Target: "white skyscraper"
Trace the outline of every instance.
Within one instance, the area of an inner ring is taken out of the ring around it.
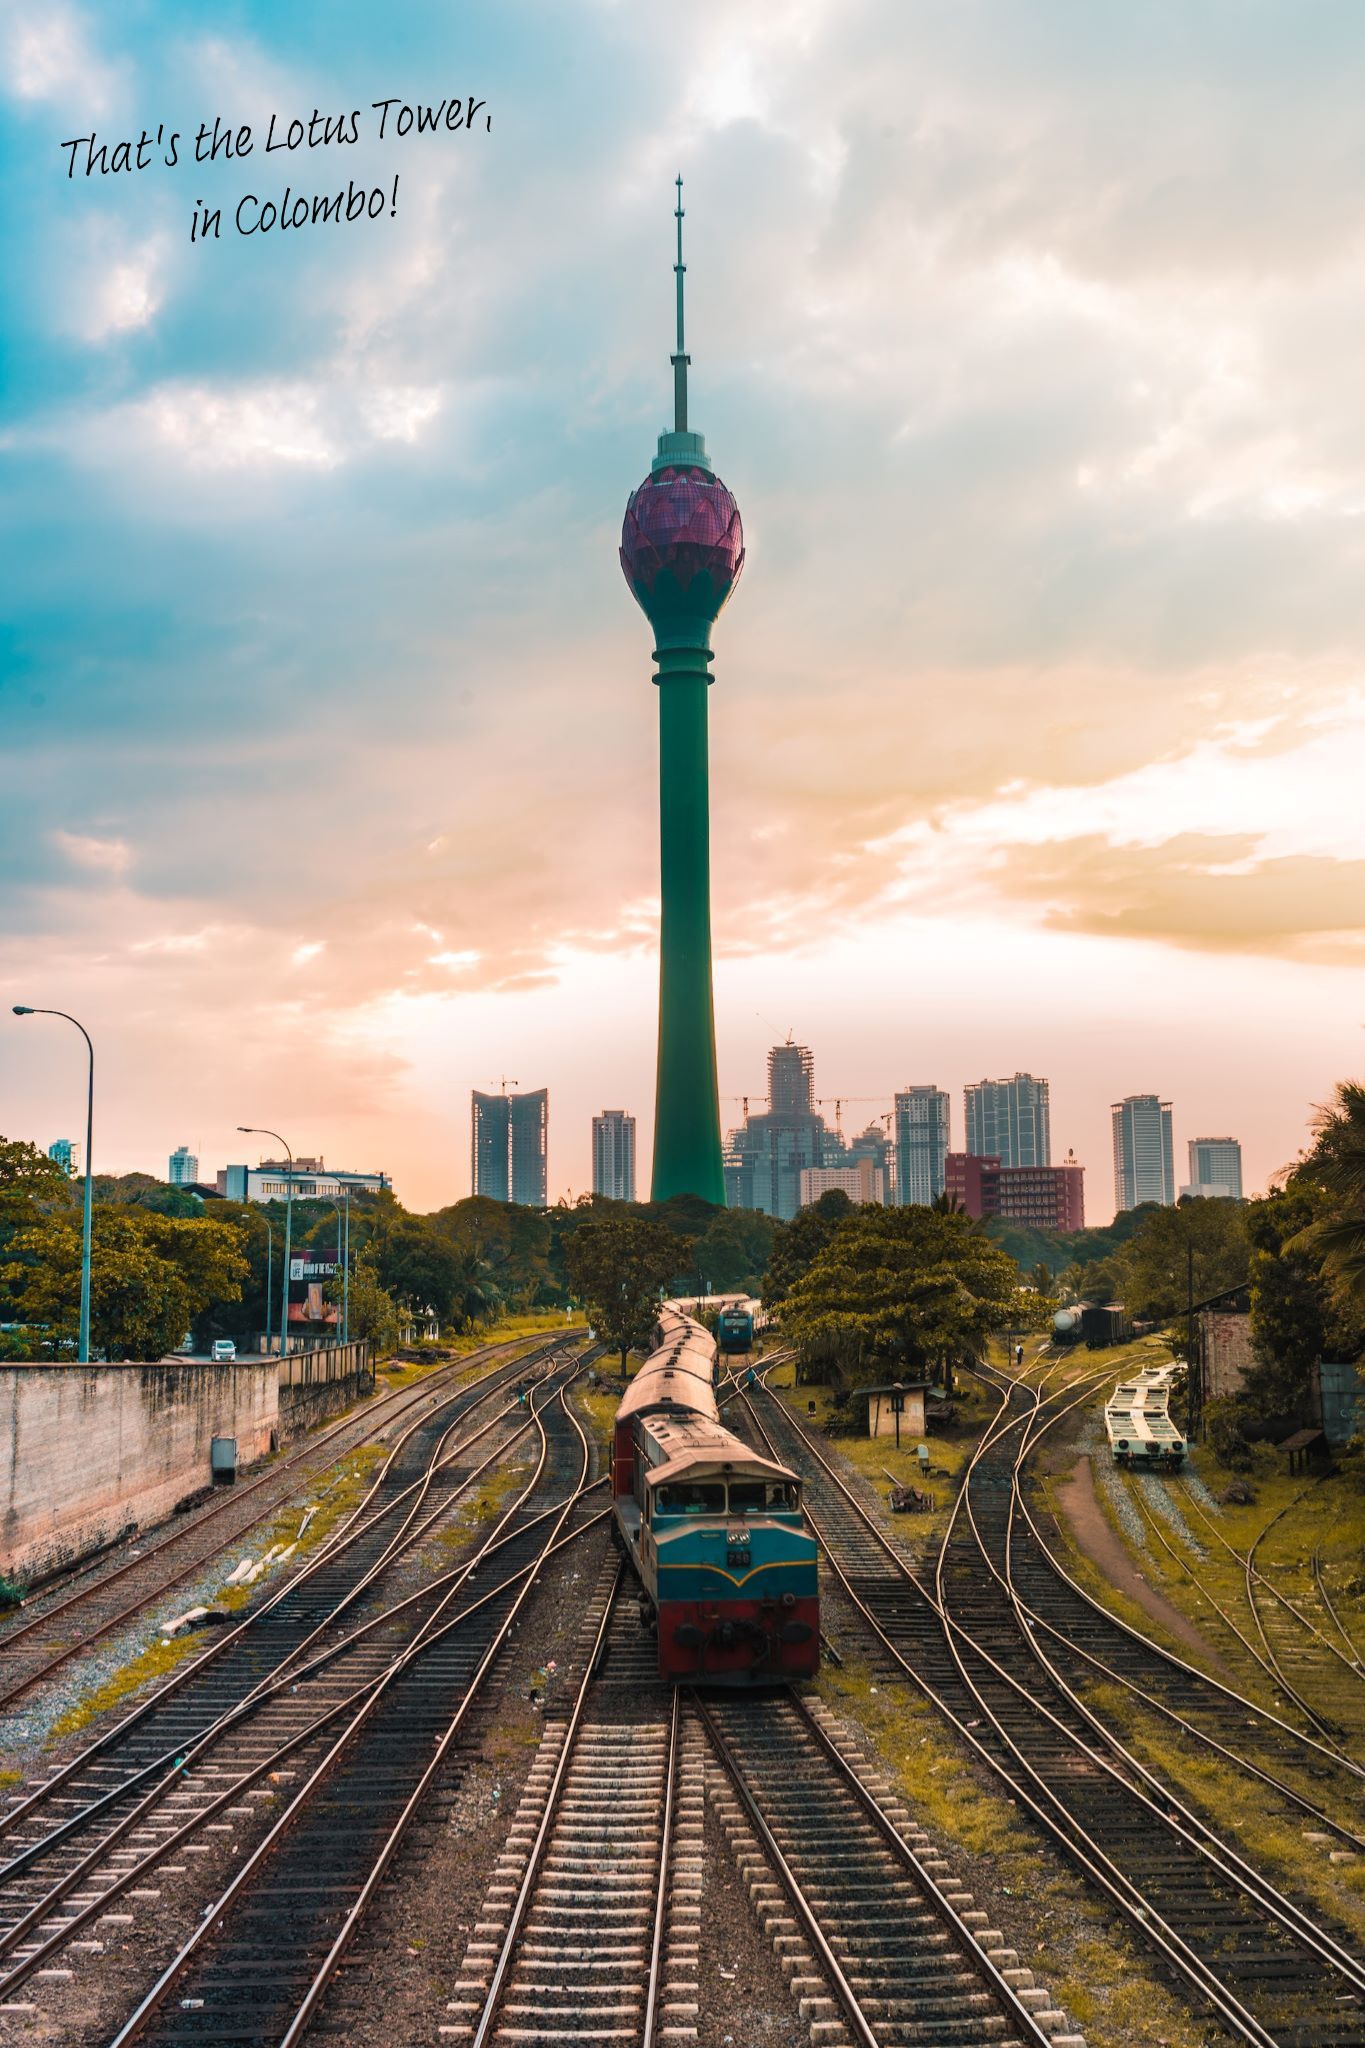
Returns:
[[[1021,1072],[1010,1078],[967,1085],[964,1091],[967,1154],[982,1157],[998,1157],[1003,1167],[1050,1166],[1050,1094],[1048,1081]]]
[[[172,1186],[184,1186],[197,1182],[199,1171],[198,1157],[189,1150],[188,1146],[182,1144],[170,1155],[168,1165],[168,1178]]]
[[[1121,1211],[1147,1203],[1170,1205],[1176,1200],[1174,1177],[1171,1104],[1152,1094],[1131,1096],[1111,1106],[1116,1208]]]
[[[894,1100],[895,1157],[895,1200],[898,1205],[929,1205],[944,1191],[946,1158],[950,1145],[950,1098],[947,1092],[932,1085],[912,1086],[896,1093]]]
[[[1208,1137],[1188,1140],[1189,1185],[1181,1190],[1182,1195],[1241,1199],[1243,1195],[1242,1152],[1240,1142],[1232,1137]]]
[[[636,1119],[622,1110],[605,1110],[592,1120],[593,1192],[614,1199],[634,1202],[636,1198]]]

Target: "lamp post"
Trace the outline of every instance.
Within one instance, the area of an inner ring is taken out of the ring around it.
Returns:
[[[282,1266],[282,1284],[280,1322],[280,1355],[283,1360],[287,1350],[287,1332],[289,1273],[292,1231],[292,1196],[293,1162],[292,1150],[280,1134],[265,1127],[238,1126],[237,1130],[242,1134],[270,1136],[285,1149],[288,1160],[285,1233]]]
[[[343,1189],[345,1209],[344,1232],[342,1207],[339,1203],[334,1205],[338,1219],[338,1247],[343,1279],[341,1338],[343,1344],[349,1340],[349,1185]]]
[[[13,1011],[16,1016],[39,1014],[56,1016],[72,1023],[85,1040],[89,1056],[85,1156],[83,1238],[80,1296],[78,1363],[89,1364],[92,1224],[92,1160],[94,1053],[89,1035],[77,1019],[59,1010],[14,1004]]]
[[[268,1240],[267,1261],[267,1284],[265,1292],[265,1313],[264,1320],[265,1332],[268,1340],[273,1284],[273,1229],[269,1217],[262,1217],[267,1231]]]

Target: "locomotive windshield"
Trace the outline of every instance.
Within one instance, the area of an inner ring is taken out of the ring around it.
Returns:
[[[723,1514],[725,1510],[725,1488],[722,1482],[678,1482],[658,1489],[656,1504],[660,1512],[699,1514]]]
[[[728,1492],[728,1512],[732,1515],[767,1512],[794,1512],[799,1506],[799,1488],[795,1482],[756,1479],[730,1481]],[[723,1515],[727,1512],[726,1485],[719,1481],[703,1482],[677,1482],[659,1487],[655,1502],[656,1512],[667,1513]]]

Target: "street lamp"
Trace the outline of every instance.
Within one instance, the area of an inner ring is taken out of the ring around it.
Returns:
[[[88,1364],[90,1355],[90,1315],[92,1216],[92,1161],[94,1056],[92,1043],[84,1027],[73,1016],[57,1010],[15,1004],[12,1011],[17,1017],[38,1014],[57,1016],[72,1023],[86,1041],[89,1057],[85,1156],[83,1242],[81,1276],[78,1363]]]
[[[292,1150],[280,1134],[265,1127],[238,1126],[237,1130],[242,1134],[270,1136],[283,1147],[288,1158],[285,1238],[282,1265],[282,1286],[280,1320],[280,1355],[282,1360],[286,1354],[290,1256],[292,1231],[292,1196],[293,1162]]]
[[[264,1319],[265,1331],[268,1340],[269,1326],[273,1285],[273,1230],[269,1217],[262,1217],[267,1231],[268,1240],[267,1263],[267,1284],[265,1294],[265,1315]]]
[[[349,1340],[349,1184],[342,1189],[345,1206],[345,1219],[343,1232],[341,1204],[334,1204],[338,1220],[338,1248],[343,1277],[341,1339],[344,1344]]]

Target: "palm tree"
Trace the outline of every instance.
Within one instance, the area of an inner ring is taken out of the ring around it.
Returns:
[[[1311,1246],[1320,1256],[1324,1266],[1357,1300],[1365,1301],[1365,1083],[1339,1082],[1333,1104],[1320,1109],[1315,1124],[1317,1143],[1308,1163],[1309,1171],[1332,1199],[1330,1212],[1301,1233],[1298,1241]]]

